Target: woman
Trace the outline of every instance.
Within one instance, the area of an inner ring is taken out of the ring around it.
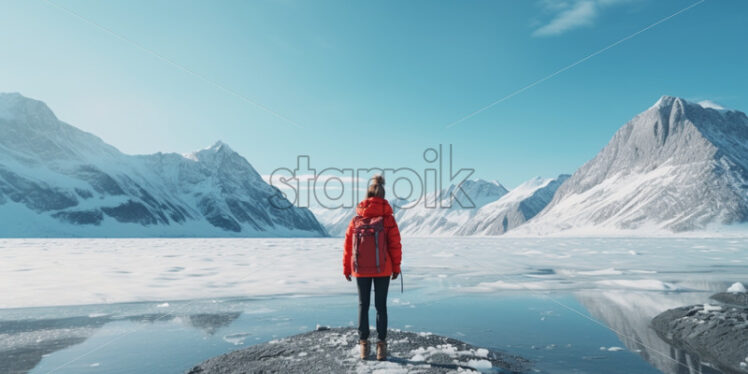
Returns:
[[[387,310],[386,303],[389,281],[397,278],[400,273],[401,251],[400,234],[390,205],[384,198],[384,178],[377,174],[372,179],[367,191],[367,198],[359,203],[356,210],[357,216],[352,219],[346,231],[343,260],[344,274],[347,280],[351,281],[351,275],[356,278],[359,298],[359,323],[358,328],[360,340],[361,358],[366,359],[369,354],[369,321],[368,314],[372,284],[374,284],[376,316],[376,326],[378,338],[377,347],[377,360],[386,360],[387,354],[386,338],[387,332]]]

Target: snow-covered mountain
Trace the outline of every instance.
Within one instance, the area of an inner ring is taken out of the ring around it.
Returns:
[[[326,208],[318,206],[316,207],[312,207],[311,210],[315,215],[319,221],[326,229],[329,235],[334,236],[344,236],[347,228],[350,222],[355,215],[355,207],[351,208]],[[412,203],[407,200],[407,199],[395,198],[393,199],[389,199],[390,206],[392,207],[394,215],[397,217],[399,211],[403,208],[408,208]]]
[[[347,228],[351,220],[355,215],[355,208],[334,208],[315,207],[310,208],[320,222],[331,236],[344,236]]]
[[[570,175],[560,175],[556,178],[544,178],[536,177],[516,187],[497,200],[483,206],[466,222],[456,231],[456,235],[500,235],[524,223],[543,210],[551,200],[559,187]]]
[[[463,224],[469,221],[480,208],[499,199],[509,191],[497,181],[478,180],[468,180],[459,185],[451,185],[446,189],[426,195],[423,199],[412,202],[396,212],[395,216],[402,234],[414,236],[445,236],[455,234]]]
[[[600,233],[636,229],[640,232],[676,232],[707,228],[711,225],[728,224],[748,221],[748,118],[744,113],[690,102],[680,98],[664,96],[651,107],[620,128],[602,151],[576,171],[558,190],[553,199],[543,211],[514,232],[531,235],[563,232],[584,234],[590,232]]]
[[[294,207],[272,186],[266,183],[250,164],[226,144],[219,142],[208,148],[186,155],[163,153],[136,156],[123,154],[97,137],[58,120],[51,110],[42,102],[24,97],[19,94],[0,94],[0,236],[95,236],[323,236],[327,233],[308,209]]]
[[[430,194],[418,201],[409,201],[401,199],[390,200],[402,234],[412,236],[487,235],[500,235],[509,230],[522,224],[540,212],[551,200],[557,188],[570,176],[561,175],[556,178],[534,178],[509,191],[497,181],[469,180],[463,183],[461,190],[453,185],[437,193]],[[342,236],[355,213],[355,209],[327,209],[320,208],[312,210],[331,236]]]

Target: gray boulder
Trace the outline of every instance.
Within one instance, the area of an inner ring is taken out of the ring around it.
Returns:
[[[675,347],[690,353],[702,360],[708,362],[721,371],[727,373],[748,373],[748,308],[725,306],[712,306],[707,304],[681,307],[668,310],[656,316],[652,321],[651,326],[661,338]]]
[[[381,362],[374,360],[375,340],[371,338],[372,346],[372,360],[360,360],[358,350],[358,335],[356,330],[351,328],[322,328],[317,330],[270,342],[253,346],[209,359],[191,369],[187,374],[228,373],[293,373],[300,372],[329,373],[391,371],[415,373],[437,373],[486,371],[504,373],[520,373],[529,371],[528,361],[523,358],[473,346],[454,339],[425,333],[417,333],[392,330],[388,333],[389,360]]]
[[[711,298],[722,303],[731,305],[736,306],[748,307],[748,293],[738,293],[726,292],[723,292],[712,295]]]

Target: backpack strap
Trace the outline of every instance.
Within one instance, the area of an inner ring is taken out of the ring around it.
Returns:
[[[359,253],[358,249],[359,237],[358,233],[354,234],[355,238],[352,240],[354,241],[353,246],[354,250],[353,259],[354,272],[358,272],[358,253]]]
[[[376,265],[378,274],[381,270],[380,269],[380,262],[379,255],[380,251],[379,244],[379,233],[380,231],[378,227],[374,230],[375,245]]]
[[[356,232],[354,227],[353,249],[353,263],[354,271],[358,273],[358,256],[359,252],[358,249],[360,238],[360,233]],[[357,215],[353,218],[355,222],[358,218],[361,218],[361,216]]]

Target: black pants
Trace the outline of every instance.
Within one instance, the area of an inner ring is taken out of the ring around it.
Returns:
[[[383,277],[356,277],[359,297],[359,326],[358,328],[361,341],[368,339],[370,333],[368,312],[370,304],[372,282],[374,284],[376,316],[376,326],[378,338],[381,341],[386,340],[387,330],[387,307],[386,303],[387,299],[388,288],[390,281],[390,277],[387,276]]]

